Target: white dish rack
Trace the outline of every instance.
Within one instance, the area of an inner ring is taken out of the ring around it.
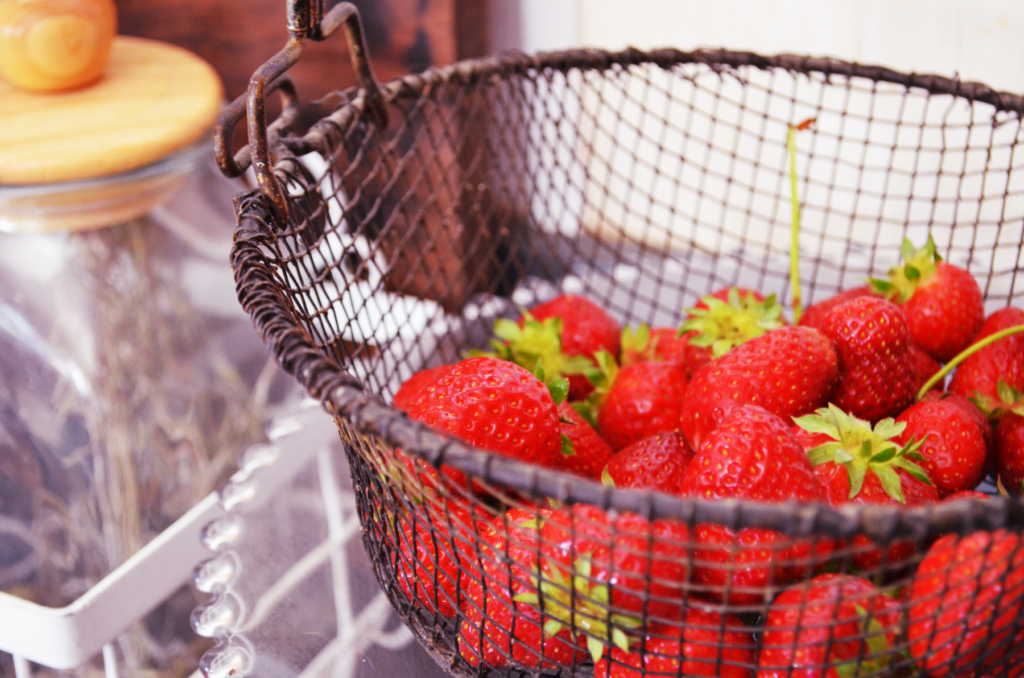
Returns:
[[[288,622],[273,619],[290,596],[304,596],[300,588],[319,572],[330,571],[332,580],[324,585],[333,601],[335,635],[325,638],[305,660],[279,669],[306,678],[354,676],[365,650],[375,645],[388,652],[406,648],[415,653],[412,635],[396,618],[384,592],[355,583],[346,547],[362,550],[354,495],[339,479],[342,444],[332,419],[315,400],[306,399],[272,417],[267,429],[268,443],[251,446],[239,455],[239,469],[220,491],[205,498],[150,543],[71,604],[61,608],[49,608],[0,592],[0,650],[13,654],[16,678],[27,678],[41,672],[36,665],[80,675],[100,657],[106,678],[126,675],[116,644],[126,628],[143,617],[189,580],[212,599],[195,610],[190,623],[198,634],[218,639],[217,646],[207,652],[192,678],[252,675],[257,664],[263,651],[249,636],[268,624],[288,627]],[[267,505],[285,499],[302,504],[327,526],[301,555],[284,549],[276,565],[282,571],[245,591],[236,591],[235,580],[244,574],[252,578],[263,565],[242,544],[248,531],[258,531]],[[301,493],[291,485],[303,472],[316,477]]]
[[[273,419],[268,428],[269,444],[250,447],[239,458],[249,466],[235,474],[228,486],[236,488],[259,474],[260,492],[247,496],[218,493],[209,495],[133,556],[72,603],[62,608],[49,608],[0,591],[0,650],[13,654],[17,678],[29,678],[33,663],[56,669],[76,669],[101,653],[108,678],[119,676],[115,643],[125,628],[139,620],[190,579],[199,564],[211,557],[210,548],[224,544],[226,524],[216,522],[226,517],[233,506],[247,499],[256,507],[293,478],[319,450],[338,444],[337,434],[329,415],[304,403],[291,412],[284,412]],[[274,466],[274,473],[259,473],[258,468]]]

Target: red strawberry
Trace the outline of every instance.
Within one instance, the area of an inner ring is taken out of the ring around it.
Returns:
[[[911,363],[914,375],[914,387],[915,393],[921,389],[935,374],[941,370],[942,365],[934,359],[925,351],[912,342],[909,347],[911,359]],[[940,381],[932,388],[941,390],[944,383]]]
[[[586,636],[585,643],[596,662],[608,645],[628,649],[627,633],[639,627],[643,619],[678,619],[684,595],[683,583],[687,577],[689,530],[683,522],[668,520],[649,521],[636,514],[611,515],[594,506],[576,505],[569,510],[556,512],[542,527],[544,565],[539,599],[527,602],[543,603],[544,609],[567,624],[571,623]]]
[[[510,360],[533,372],[539,361],[552,381],[568,376],[570,383],[569,400],[583,400],[592,390],[592,386],[584,375],[585,371],[594,366],[593,356],[602,349],[614,356],[619,356],[621,327],[609,314],[588,298],[577,295],[564,294],[535,306],[515,322],[504,320],[497,321],[494,328],[497,338],[492,344],[499,357]]]
[[[942,499],[942,503],[974,499],[987,500],[992,498],[990,496],[981,492],[970,490],[964,490],[952,494]]]
[[[571,664],[579,653],[567,627],[560,625],[555,633],[543,630],[549,620],[534,606],[514,601],[511,594],[497,586],[484,586],[474,581],[467,584],[463,593],[463,617],[457,638],[460,656],[472,666],[485,666],[499,670],[508,666],[510,657],[527,668],[554,667]]]
[[[578,653],[569,629],[545,609],[544,614],[532,601],[537,600],[542,567],[547,567],[541,557],[541,526],[551,515],[552,509],[537,509],[532,511],[513,509],[492,521],[488,527],[480,531],[482,578],[478,579],[464,575],[462,579],[463,594],[461,605],[463,619],[457,639],[461,656],[472,666],[485,665],[499,670],[508,666],[510,657],[527,668],[533,668],[571,664]]]
[[[837,506],[847,503],[858,504],[920,506],[939,502],[938,494],[933,486],[924,483],[902,469],[893,470],[901,485],[904,501],[900,502],[890,496],[874,473],[866,474],[862,488],[854,499],[840,499],[850,495],[849,475],[843,467],[829,461],[814,469],[820,480],[828,487],[830,502]],[[913,559],[918,550],[918,544],[913,541],[895,541],[884,549],[877,546],[868,538],[857,534],[853,539],[852,564],[865,573],[873,573],[884,569],[888,574]]]
[[[671,431],[678,427],[686,378],[682,364],[673,362],[643,362],[633,364],[618,370],[607,392],[603,397],[597,411],[597,429],[617,452],[637,441],[656,433]]]
[[[1023,638],[1019,625],[1024,597],[1024,546],[1019,535],[1000,530],[992,533],[978,532],[962,538],[952,535],[943,536],[931,547],[908,586],[909,640],[910,652],[920,669],[935,677],[971,678],[996,670]],[[1009,638],[1015,627],[1018,637]],[[976,662],[984,654],[980,667]]]
[[[465,475],[462,471],[446,465],[441,466],[443,474],[422,459],[408,454],[397,448],[394,452],[394,460],[388,460],[387,480],[390,485],[403,493],[407,497],[420,504],[438,499],[443,496],[451,498],[468,489],[469,485]]]
[[[868,284],[839,292],[831,297],[816,303],[806,308],[798,323],[800,325],[821,329],[821,321],[827,313],[837,306],[850,300],[861,297],[877,296]]]
[[[633,443],[614,455],[608,462],[602,477],[603,483],[622,489],[647,489],[660,491],[671,494],[678,494],[683,476],[694,455],[693,451],[678,430],[654,435]]]
[[[428,387],[423,389],[409,409],[409,416],[437,430],[461,439],[476,447],[544,466],[557,467],[562,449],[561,431],[555,402],[547,387],[536,377],[518,365],[492,357],[473,357],[452,366]]]
[[[987,449],[983,435],[977,424],[965,410],[945,400],[933,400],[914,404],[897,417],[896,422],[906,423],[906,429],[896,438],[904,445],[913,440],[923,442],[917,451],[923,458],[922,465],[938,491],[941,498],[958,491],[972,489],[982,480],[987,456]]]
[[[916,251],[908,239],[904,241],[903,250],[904,265],[893,267],[888,281],[872,280],[873,288],[899,305],[906,318],[912,340],[939,362],[947,362],[967,347],[979,330],[984,318],[983,298],[979,285],[967,270],[947,263],[937,254],[933,239],[929,236],[926,246]]]
[[[843,574],[824,574],[804,584],[790,588],[777,597],[769,609],[758,664],[757,678],[838,678],[856,675],[875,675],[884,671],[897,656],[895,650],[902,608],[898,602],[880,592],[864,578]]]
[[[635,331],[629,328],[624,329],[622,334],[620,363],[621,367],[640,362],[684,362],[688,343],[684,337],[680,337],[677,328],[658,327],[653,329],[642,323]]]
[[[777,302],[774,294],[766,298],[758,292],[744,288],[728,287],[701,298],[693,308],[684,309],[690,314],[679,330],[684,333],[686,373],[689,377],[705,365],[748,340],[785,325],[785,320],[781,317],[782,308]]]
[[[643,678],[647,676],[686,676],[690,677],[719,676],[726,678],[752,678],[756,651],[752,635],[735,615],[702,610],[691,605],[687,609],[684,625],[677,626],[652,625],[637,648],[627,651],[616,647],[595,663],[594,678]]]
[[[872,428],[869,422],[853,417],[831,404],[811,415],[796,419],[798,435],[817,476],[826,488],[829,503],[837,507],[849,503],[916,506],[937,502],[939,497],[925,471],[916,463],[924,459],[916,453],[917,446],[899,446],[894,440],[903,430],[905,424],[898,424],[891,419],[885,419]],[[884,560],[888,568],[904,562],[915,554],[916,546],[913,542],[895,542],[884,551],[874,547],[867,537],[858,534],[853,541],[855,549],[853,564],[866,571],[876,570]]]
[[[684,392],[680,430],[696,451],[706,438],[733,409],[749,404],[757,405],[784,419],[809,413],[825,404],[839,376],[837,355],[831,341],[814,328],[789,326],[770,331],[737,347],[698,371]]]
[[[949,403],[959,408],[975,422],[985,441],[987,448],[991,450],[993,443],[993,431],[992,424],[981,409],[971,400],[959,394],[948,392],[933,391],[926,393],[922,401],[941,400]]]
[[[742,499],[776,503],[788,500],[811,502],[826,502],[826,491],[816,477],[803,448],[785,421],[757,406],[747,405],[735,409],[701,445],[687,471],[681,487],[682,495],[704,499]],[[699,525],[697,529],[697,550],[694,555],[694,581],[708,588],[703,593],[720,600],[727,597],[733,605],[759,602],[770,593],[769,586],[786,584],[804,576],[814,564],[825,562],[835,545],[831,540],[819,538],[812,542],[791,539],[769,529],[744,528],[738,533],[719,525]]]
[[[859,297],[833,307],[821,320],[821,331],[833,341],[838,354],[840,378],[835,390],[831,395],[831,402],[854,416],[873,421],[898,414],[914,401],[916,377],[910,353],[910,344],[907,325],[900,310],[892,303],[873,297]]]
[[[1008,411],[1000,417],[996,426],[994,446],[996,465],[996,469],[1001,486],[1012,496],[1019,497],[1024,493],[1024,416],[1013,411]]]
[[[985,413],[991,413],[1002,406],[998,390],[999,380],[1020,391],[1024,391],[1024,334],[1015,334],[1003,338],[967,357],[957,368],[949,385],[949,391],[974,400]],[[981,340],[999,331],[1024,324],[1024,310],[1013,307],[1008,307],[995,312],[985,320],[973,341]]]
[[[561,432],[570,440],[573,454],[563,454],[559,459],[559,468],[588,479],[597,480],[601,478],[602,472],[614,453],[613,449],[597,432],[566,400],[557,407],[561,422]]]
[[[424,389],[428,387],[442,375],[452,367],[448,365],[442,365],[436,367],[425,369],[414,374],[400,386],[393,399],[393,406],[407,412]]]
[[[479,579],[478,560],[475,554],[474,537],[474,521],[470,511],[463,507],[449,503],[446,508],[432,507],[426,511],[419,510],[406,514],[396,514],[397,546],[392,552],[392,564],[400,587],[406,596],[431,612],[435,611],[442,616],[453,617],[458,609],[457,584],[462,570]]]

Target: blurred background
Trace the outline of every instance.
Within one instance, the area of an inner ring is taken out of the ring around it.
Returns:
[[[984,82],[997,90],[1024,92],[1024,4],[1016,0],[863,0],[856,2],[797,0],[633,0],[627,3],[616,0],[355,0],[365,22],[371,58],[380,81],[465,58],[516,48],[531,53],[586,45],[617,50],[631,45],[643,49],[670,46],[688,50],[704,47],[724,47],[768,54],[788,52],[885,65],[898,70],[930,73]],[[184,46],[213,64],[224,80],[228,98],[244,93],[251,72],[285,44],[285,0],[117,0],[121,34],[148,37]],[[343,39],[311,46],[292,73],[304,102],[313,102],[332,90],[354,84]]]
[[[821,56],[982,82],[998,90],[1022,94],[1024,85],[1024,4],[1019,0],[716,0],[385,0],[353,0],[363,19],[376,76],[382,81],[463,59],[517,49],[530,53],[588,46],[608,49],[674,47],[687,51],[703,47]],[[281,629],[314,628],[288,640],[290,656],[261,655],[261,661],[282,663],[264,675],[288,675],[293,666],[310,664],[308,675],[380,676],[414,672],[418,676],[442,675],[380,601],[367,560],[359,544],[357,520],[348,494],[342,527],[326,523],[318,474],[332,457],[315,449],[316,456],[297,476],[289,493],[281,493],[253,520],[285,517],[295,522],[278,534],[268,530],[264,542],[249,544],[248,596],[269,593],[280,596],[265,606],[285,609],[275,626],[268,624],[249,634],[270,647]],[[211,63],[223,79],[227,99],[244,94],[250,75],[286,43],[285,0],[117,0],[120,34],[145,37],[182,46]],[[201,278],[194,267],[180,277],[202,290],[198,297],[223,301],[218,311],[235,322],[226,342],[238,356],[238,346],[250,341],[256,373],[267,356],[235,301],[226,257],[233,225],[230,198],[242,190],[241,184],[221,182],[210,167],[196,175],[176,206],[161,211],[162,221],[192,235],[203,231],[217,242],[205,249]],[[307,124],[325,114],[315,103],[330,92],[356,84],[342,36],[309,47],[291,74],[304,105]],[[187,615],[197,601],[190,590],[180,590],[164,630],[148,632],[155,640],[191,638]],[[145,650],[181,665],[162,675],[192,675],[199,655],[213,643],[203,643],[189,656],[170,645]],[[288,590],[274,588],[301,564],[309,582]],[[356,586],[327,596],[332,581],[347,582],[349,574]],[[336,603],[342,597],[366,616],[346,617],[348,607]],[[229,448],[218,473],[227,473],[235,452]],[[332,445],[339,446],[332,423],[323,415]],[[323,473],[339,475],[338,487],[348,487],[341,467]],[[238,127],[235,142],[244,144],[244,126]],[[0,676],[11,665],[0,655]],[[296,542],[290,551],[281,547],[286,537]],[[98,662],[90,672],[75,675],[102,675]],[[216,286],[221,296],[207,293]]]

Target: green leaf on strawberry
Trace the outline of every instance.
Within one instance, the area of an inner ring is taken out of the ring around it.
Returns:
[[[889,666],[892,652],[892,646],[889,641],[885,627],[863,607],[855,603],[854,607],[858,615],[863,619],[862,626],[862,633],[867,649],[865,656],[857,661],[850,661],[839,664],[835,667],[836,674],[841,678],[852,678],[863,675],[874,675]]]
[[[650,343],[651,330],[647,324],[643,323],[635,329],[628,326],[623,329],[621,337],[621,351],[624,356],[628,352],[633,352],[637,354],[646,356]]]
[[[597,429],[597,413],[612,387],[619,373],[619,366],[614,356],[603,348],[594,354],[596,366],[584,371],[585,375],[594,388],[593,392],[581,403],[572,403],[573,408],[589,423]]]
[[[719,357],[744,342],[785,324],[781,316],[782,309],[773,293],[762,301],[749,291],[742,295],[737,287],[729,287],[726,302],[713,295],[701,297],[701,306],[685,309],[690,316],[681,326],[679,333],[694,332],[689,341],[691,345],[704,348],[711,347],[715,358]]]
[[[615,482],[606,466],[602,473],[601,478],[601,484],[605,486],[616,487]]]
[[[564,456],[575,456],[576,452],[572,442],[570,438],[563,432],[561,435],[561,454]]]
[[[918,287],[934,275],[937,263],[942,261],[942,257],[937,253],[935,243],[930,233],[924,247],[916,249],[911,241],[905,238],[902,247],[902,256],[904,263],[890,269],[889,280],[870,278],[870,285],[874,291],[897,303],[905,303],[911,298]]]
[[[545,633],[552,629],[555,634],[567,625],[584,632],[587,648],[596,663],[610,644],[628,652],[630,645],[630,639],[623,629],[636,629],[641,627],[643,621],[633,616],[610,612],[610,591],[607,584],[592,582],[593,565],[589,557],[581,555],[574,560],[571,573],[553,558],[546,559],[546,566],[541,567],[541,578],[531,575],[531,588],[540,593],[530,592],[513,597],[515,601],[543,607],[545,613],[551,617],[545,624]]]
[[[556,406],[562,403],[567,398],[569,390],[569,380],[562,378],[547,384]],[[545,380],[541,379],[542,383]]]
[[[912,440],[903,447],[892,440],[906,429],[906,424],[889,418],[879,421],[873,429],[869,422],[850,415],[831,403],[828,408],[819,408],[814,414],[793,419],[795,423],[809,433],[824,434],[833,439],[808,451],[808,457],[814,467],[829,462],[844,466],[849,476],[851,500],[858,496],[863,487],[866,475],[869,471],[876,476],[886,494],[901,503],[906,503],[897,469],[901,469],[925,484],[933,485],[927,473],[917,462],[924,460],[918,452],[924,442]]]
[[[579,401],[575,402],[571,402],[570,405],[588,424],[596,429],[597,425],[597,414],[596,409],[592,408],[584,401]]]
[[[548,637],[557,635],[564,627],[564,624],[560,621],[556,619],[548,619],[543,626],[543,633]]]
[[[990,419],[997,420],[1005,414],[1010,413],[1024,416],[1024,393],[1006,383],[1003,379],[999,379],[996,388],[996,392],[999,399],[999,405],[985,409],[980,403],[986,399],[976,392],[976,397],[972,399]]]
[[[557,381],[568,375],[582,374],[593,366],[593,361],[584,356],[568,356],[562,350],[562,341],[563,323],[561,317],[550,317],[541,321],[537,320],[528,312],[524,312],[522,326],[515,321],[507,319],[497,319],[493,330],[495,338],[491,340],[492,352],[478,351],[470,351],[470,356],[482,356],[495,357],[511,361],[532,372],[543,362],[548,379]]]

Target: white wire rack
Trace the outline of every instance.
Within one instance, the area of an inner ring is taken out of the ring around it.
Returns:
[[[360,675],[394,675],[393,669],[365,667],[366,655],[375,648],[389,655],[389,660],[413,669],[416,676],[441,675],[440,669],[417,647],[409,630],[399,622],[387,598],[377,585],[360,542],[361,529],[337,430],[316,401],[308,400],[305,411],[277,424],[307,432],[293,434],[295,445],[275,444],[280,455],[260,455],[240,460],[240,470],[223,489],[221,505],[229,511],[206,527],[203,543],[216,554],[196,569],[194,580],[198,590],[212,594],[211,600],[195,610],[191,623],[198,634],[218,639],[217,646],[203,657],[202,672],[210,678],[281,675],[309,678],[353,678]],[[321,430],[324,438],[312,436],[311,429]]]
[[[319,455],[320,464],[330,464],[330,449],[341,444],[332,421],[326,413],[308,402],[274,418],[268,427],[269,444],[250,447],[240,457],[241,469],[220,493],[209,495],[127,561],[72,603],[62,608],[50,608],[0,592],[0,650],[13,654],[16,678],[32,677],[34,664],[55,669],[79,669],[99,655],[107,678],[120,676],[116,643],[126,628],[142,618],[195,575],[199,590],[213,586],[210,567],[196,567],[210,556],[210,550],[221,550],[239,533],[224,521],[237,521],[239,516],[231,510],[244,503],[247,511],[255,511]],[[353,524],[338,507],[346,501],[335,486],[325,486],[322,504],[331,506],[331,537],[300,561],[258,600],[247,623],[254,624],[318,561],[330,559],[343,574],[344,562],[337,557],[337,547],[358,533],[358,523]],[[349,629],[350,613],[339,607],[339,619]],[[259,491],[248,494],[246,488],[251,488],[258,475]],[[366,611],[372,615],[391,611],[387,607],[384,612]]]

